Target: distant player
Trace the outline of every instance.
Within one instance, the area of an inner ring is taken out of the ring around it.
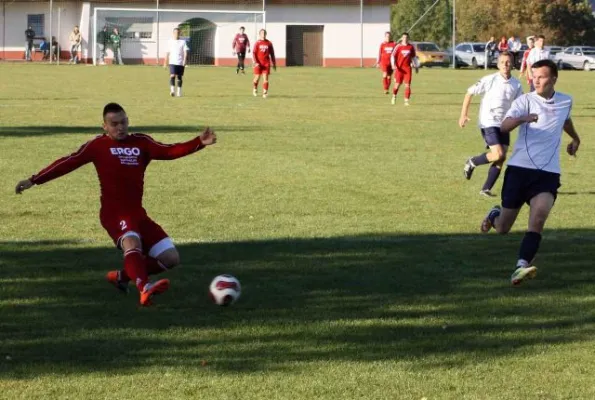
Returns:
[[[469,120],[468,113],[473,96],[483,95],[480,106],[479,125],[483,139],[490,151],[468,159],[464,168],[465,178],[470,179],[475,167],[491,163],[487,178],[479,194],[490,197],[494,195],[490,192],[500,174],[510,142],[510,132],[502,132],[500,126],[506,113],[510,108],[513,101],[522,95],[522,85],[517,79],[511,76],[513,57],[509,52],[503,52],[499,54],[497,65],[499,72],[485,76],[467,90],[462,107],[459,125],[462,129]]]
[[[519,127],[519,135],[506,170],[502,191],[502,207],[496,206],[491,209],[481,225],[481,232],[488,232],[493,226],[498,233],[505,234],[510,231],[524,203],[530,206],[528,228],[521,243],[517,264],[511,278],[511,283],[518,286],[523,280],[535,277],[537,268],[532,263],[538,251],[544,226],[556,199],[558,189],[560,185],[560,153],[563,132],[567,133],[572,139],[565,150],[572,156],[579,150],[580,140],[571,119],[572,97],[554,90],[558,74],[556,64],[551,60],[539,60],[532,65],[532,74],[535,91],[524,95],[514,101],[501,126],[502,131],[509,132]]]
[[[527,71],[527,59],[531,51],[534,47],[534,36],[530,36],[528,37],[527,38],[527,43],[528,49],[524,51],[521,63],[520,72],[519,76],[521,77],[525,75],[526,77],[528,86],[531,88],[532,84]]]
[[[128,282],[133,280],[140,293],[140,306],[150,306],[154,295],[165,292],[170,286],[169,279],[163,279],[150,283],[147,275],[159,274],[180,264],[179,255],[172,241],[161,227],[150,218],[142,205],[145,169],[152,160],[171,160],[186,156],[216,142],[216,134],[208,128],[199,136],[187,142],[166,145],[153,140],[150,136],[140,133],[128,134],[128,118],[123,108],[116,103],[109,103],[103,108],[103,124],[104,134],[96,137],[83,145],[78,151],[54,162],[30,178],[19,182],[16,187],[16,193],[20,194],[34,185],[40,185],[67,174],[88,163],[93,163],[98,175],[101,191],[100,222],[115,243],[124,253],[124,266],[122,270],[109,272],[106,277],[108,281],[121,291],[128,292]]]
[[[380,45],[379,52],[376,64],[381,69],[382,73],[382,80],[384,92],[385,94],[389,94],[390,85],[393,71],[391,63],[391,56],[396,44],[391,38],[391,32],[385,32],[385,36],[384,40]]]
[[[237,55],[238,61],[236,71],[236,75],[241,71],[242,74],[245,74],[245,61],[246,53],[250,53],[250,42],[248,37],[245,33],[245,29],[242,25],[238,34],[236,34],[232,43],[232,46],[234,54]]]
[[[173,36],[168,43],[168,50],[164,62],[164,67],[167,67],[167,63],[169,63],[170,80],[170,96],[174,97],[176,95],[181,98],[182,94],[182,88],[184,71],[187,64],[187,59],[189,48],[186,41],[179,38],[180,32],[178,28],[173,29]],[[177,78],[177,93],[176,90],[176,76]]]
[[[409,102],[411,94],[412,67],[415,68],[416,73],[418,73],[418,60],[416,54],[415,48],[409,41],[409,34],[404,32],[399,43],[395,47],[391,56],[391,63],[395,76],[394,78],[395,84],[393,88],[393,95],[391,100],[391,104],[396,104],[396,96],[400,87],[404,83],[405,85],[405,91],[404,102],[405,106],[409,106]]]
[[[532,74],[532,70],[531,66],[538,61],[550,59],[550,52],[544,48],[544,43],[545,37],[542,35],[538,35],[535,39],[535,46],[530,52],[526,60],[527,64],[527,72],[528,78],[532,81],[533,79]],[[534,85],[531,83],[530,88],[531,91],[535,90]]]
[[[271,65],[276,72],[276,61],[272,42],[266,38],[267,34],[266,29],[261,29],[259,32],[259,40],[253,45],[253,62],[254,64],[253,69],[254,73],[253,84],[253,95],[258,96],[258,85],[261,75],[263,78],[263,98],[266,98],[268,94],[270,69]]]

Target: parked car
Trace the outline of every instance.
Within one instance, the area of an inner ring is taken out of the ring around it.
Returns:
[[[574,46],[566,48],[561,52],[557,53],[555,60],[559,69],[572,68],[582,69],[587,71],[595,69],[595,47],[583,46]]]
[[[483,43],[462,42],[455,47],[456,67],[467,66],[474,68],[482,67],[485,65],[486,49],[486,44]],[[490,59],[488,65],[490,67],[495,67],[497,63],[498,52],[496,50]]]
[[[563,51],[565,49],[561,46],[557,46],[554,45],[550,46],[544,46],[544,49],[549,51],[550,55],[550,59],[554,60],[557,58],[555,58],[558,53]]]
[[[430,42],[412,42],[416,50],[416,53],[420,63],[420,66],[448,66],[450,62],[448,54],[440,49],[436,43]]]

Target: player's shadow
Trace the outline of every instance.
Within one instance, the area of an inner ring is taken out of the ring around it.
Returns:
[[[0,137],[25,137],[72,134],[90,135],[93,134],[102,134],[104,130],[99,126],[20,126],[14,127],[6,126],[4,127],[0,126]],[[130,132],[140,132],[149,134],[170,133],[194,133],[199,134],[207,125],[176,125],[130,126]],[[211,126],[217,132],[232,132],[255,131],[259,130],[257,126],[243,125],[241,126]]]
[[[121,264],[121,255],[114,249],[80,244],[0,242],[1,287],[0,294],[0,377],[29,379],[36,376],[80,374],[84,371],[122,373],[138,368],[201,368],[205,359],[209,368],[224,373],[290,369],[303,362],[329,361],[370,362],[390,360],[411,361],[416,369],[489,358],[505,357],[531,347],[593,340],[595,273],[591,263],[595,248],[595,230],[562,230],[546,232],[538,260],[539,278],[519,288],[510,287],[509,280],[521,236],[377,234],[324,238],[185,244],[179,246],[184,265],[168,274],[173,288],[158,298],[155,309],[136,309],[136,290],[124,297],[102,279],[104,272]],[[243,296],[234,307],[222,308],[210,304],[205,291],[211,278],[220,273],[233,273],[243,284]]]

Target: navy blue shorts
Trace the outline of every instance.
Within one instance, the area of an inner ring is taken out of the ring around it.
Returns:
[[[510,135],[507,131],[506,133],[502,132],[499,127],[488,127],[486,128],[481,128],[481,133],[484,140],[487,146],[502,145],[510,146]]]
[[[170,71],[170,75],[174,75],[183,76],[184,74],[185,67],[180,65],[176,65],[170,64],[169,67]]]
[[[506,208],[515,209],[521,208],[524,203],[529,205],[532,198],[541,193],[552,193],[555,200],[557,197],[558,189],[560,186],[560,174],[541,170],[525,168],[514,166],[508,166],[505,173],[501,196],[502,200],[502,207]]]

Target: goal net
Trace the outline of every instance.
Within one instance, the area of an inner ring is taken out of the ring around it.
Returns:
[[[180,28],[180,38],[186,40],[189,47],[188,64],[201,65],[235,65],[236,62],[232,52],[232,42],[240,27],[244,27],[251,44],[256,41],[259,30],[265,26],[265,11],[236,11],[173,9],[151,9],[105,8],[98,7],[93,11],[92,36],[89,41],[89,45],[92,49],[93,64],[110,63],[118,63],[118,50],[124,64],[146,64],[153,65],[162,63],[168,50],[168,42],[172,37],[173,28]],[[116,28],[120,38],[120,44],[114,35]]]

